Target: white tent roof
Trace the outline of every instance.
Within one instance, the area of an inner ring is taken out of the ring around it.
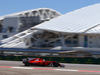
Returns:
[[[59,17],[53,19],[49,21],[43,23],[34,27],[37,29],[46,30],[59,32],[74,33],[100,33],[100,3],[98,4],[97,4],[85,7],[71,12],[67,13],[66,14]]]
[[[50,10],[55,12],[59,14],[60,16],[61,14],[60,13],[52,9],[48,8],[36,8],[38,9],[33,9],[29,10],[16,13],[6,15],[2,16],[0,16],[0,20],[2,20],[6,17],[18,16],[19,15],[23,14],[24,16],[25,13],[29,13],[34,11],[45,10]]]

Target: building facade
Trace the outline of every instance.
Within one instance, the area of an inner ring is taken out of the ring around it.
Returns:
[[[18,34],[15,35],[2,41],[3,44],[0,47],[13,48],[39,48],[54,49],[58,49],[63,50],[61,49],[68,50],[66,49],[71,50],[73,49],[78,50],[78,49],[85,50],[100,50],[100,15],[100,4],[97,4],[89,6],[70,12],[63,15],[59,14],[59,13],[49,9],[43,9],[43,13],[41,9],[41,12],[40,9],[37,11],[40,11],[36,14],[38,14],[37,17],[35,12],[34,14],[32,10],[31,16],[33,13],[35,16],[32,16],[28,17],[26,16],[31,14],[26,14],[24,11],[24,16],[11,17],[5,18],[1,24],[2,26],[2,24],[7,25],[2,27],[4,29],[8,28],[8,32],[10,31],[14,32],[13,31],[17,32]],[[12,24],[13,25],[16,24],[15,27],[11,28]],[[6,34],[2,37],[7,37]],[[21,33],[18,33],[19,31]],[[40,13],[42,14],[41,16]],[[50,14],[51,13],[53,14]],[[51,19],[53,20],[50,20]]]
[[[52,9],[46,8],[41,8],[37,9],[34,9],[26,11],[24,11],[17,13],[7,15],[3,16],[0,17],[0,40],[2,40],[14,35],[18,33],[28,29],[35,26],[36,25],[37,25],[46,21],[50,21],[49,20],[59,16],[62,15],[60,13]]]

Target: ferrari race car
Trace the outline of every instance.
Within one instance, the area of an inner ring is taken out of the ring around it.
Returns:
[[[25,58],[23,59],[22,60],[22,61],[26,67],[27,66],[34,65],[43,66],[56,67],[65,67],[65,65],[61,64],[56,61],[47,61],[49,60],[45,61],[44,59],[40,58]]]

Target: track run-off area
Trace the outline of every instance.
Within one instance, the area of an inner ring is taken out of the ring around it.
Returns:
[[[100,65],[88,64],[76,64],[62,63],[66,66],[64,68],[62,67],[48,67],[34,66],[26,66],[28,67],[24,66],[24,64],[20,61],[0,61],[0,75],[100,75]]]

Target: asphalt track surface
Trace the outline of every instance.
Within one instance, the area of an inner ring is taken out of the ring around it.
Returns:
[[[65,67],[64,68],[58,67],[47,67],[33,66],[25,67],[22,63],[21,61],[0,61],[0,75],[100,75],[100,65],[96,65],[82,64],[65,64]]]

